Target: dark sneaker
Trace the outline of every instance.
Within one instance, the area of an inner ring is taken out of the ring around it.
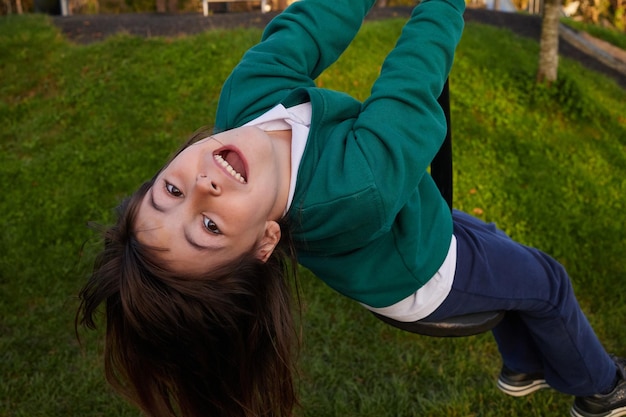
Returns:
[[[512,371],[505,366],[503,366],[497,382],[497,385],[500,390],[507,394],[515,397],[519,397],[527,395],[541,389],[549,387],[542,372],[528,373],[519,373]]]
[[[614,358],[618,369],[618,381],[616,386],[610,393],[603,395],[598,394],[586,397],[576,397],[574,404],[571,410],[571,417],[611,417],[626,416],[626,358]]]

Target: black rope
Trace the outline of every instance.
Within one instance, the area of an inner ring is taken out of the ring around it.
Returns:
[[[431,163],[431,174],[441,193],[451,210],[453,206],[453,190],[452,147],[450,113],[449,80],[446,80],[444,87],[438,101],[444,112],[446,120],[447,129],[446,136],[442,145],[435,157]]]

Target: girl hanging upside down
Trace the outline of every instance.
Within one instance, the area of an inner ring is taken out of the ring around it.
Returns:
[[[105,371],[110,383],[150,416],[290,416],[297,401],[293,381],[294,328],[287,277],[299,262],[338,292],[399,324],[484,311],[505,310],[507,316],[493,331],[504,362],[497,386],[509,395],[524,395],[546,386],[576,396],[572,416],[626,416],[625,360],[607,355],[580,308],[565,270],[541,251],[516,243],[494,227],[456,210],[451,213],[427,170],[446,134],[446,119],[437,101],[449,73],[463,27],[464,0],[424,0],[413,11],[394,48],[386,58],[369,97],[362,103],[346,94],[316,87],[314,80],[342,54],[357,33],[374,0],[300,0],[272,20],[261,40],[244,55],[223,86],[213,133],[194,136],[160,171],[120,206],[117,223],[105,233],[105,247],[83,292],[77,321],[93,328],[98,305],[106,304]]]

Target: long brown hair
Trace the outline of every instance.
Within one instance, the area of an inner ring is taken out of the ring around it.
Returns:
[[[76,318],[76,326],[96,327],[95,317],[99,306],[104,303],[106,312],[105,368],[106,378],[113,387],[151,417],[213,417],[290,416],[297,400],[294,378],[294,368],[297,339],[291,307],[292,290],[286,277],[295,275],[296,263],[289,237],[289,228],[281,224],[283,238],[273,256],[264,263],[251,254],[245,254],[235,261],[199,276],[182,276],[166,269],[158,260],[158,248],[146,247],[136,239],[134,228],[138,208],[145,194],[153,184],[154,177],[120,205],[116,224],[104,231],[104,249],[97,258],[91,277],[80,293],[80,304]]]

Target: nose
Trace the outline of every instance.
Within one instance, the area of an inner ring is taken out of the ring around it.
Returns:
[[[214,181],[209,178],[204,174],[199,174],[196,179],[196,185],[200,191],[216,196],[221,194],[222,190],[218,183]]]

